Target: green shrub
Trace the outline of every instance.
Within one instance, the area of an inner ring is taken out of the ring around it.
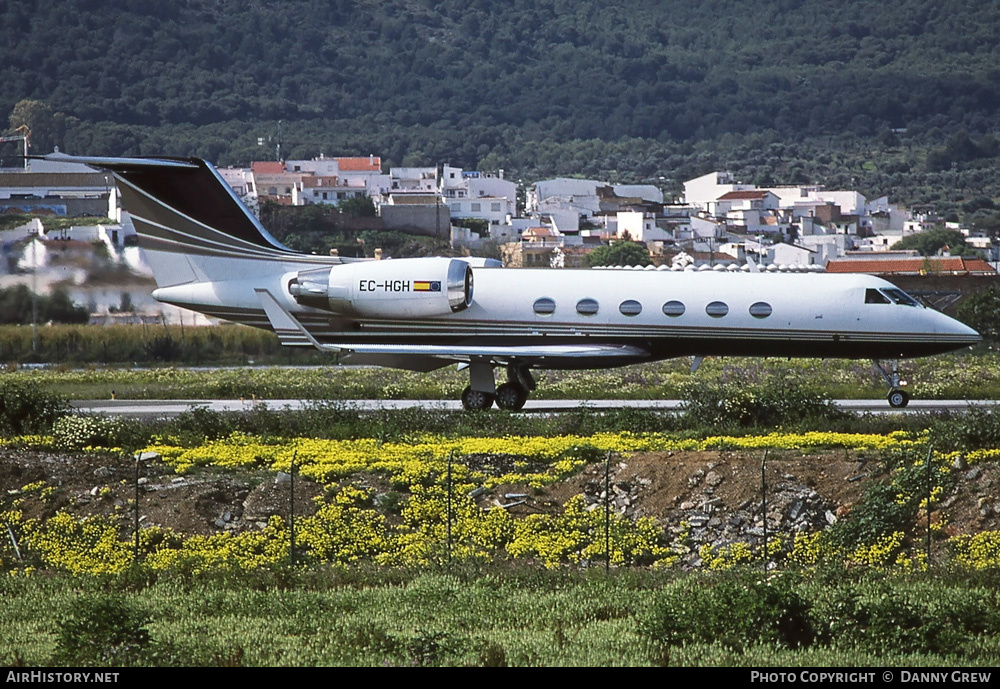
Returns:
[[[478,663],[480,667],[507,667],[507,657],[506,652],[503,646],[497,643],[485,643],[479,652]]]
[[[450,636],[444,631],[434,631],[418,630],[407,646],[407,650],[411,663],[415,665],[438,665],[447,651]]]
[[[873,544],[878,540],[897,532],[908,533],[917,515],[917,504],[911,501],[901,502],[897,501],[897,489],[890,483],[870,485],[859,502],[853,508],[848,518],[839,521],[827,530],[826,534],[834,545],[845,548]]]
[[[150,645],[150,636],[146,628],[150,620],[149,616],[131,604],[126,597],[115,594],[101,594],[81,597],[70,616],[58,623],[56,660],[69,665],[91,666],[96,665],[126,665],[138,661]]]
[[[884,653],[936,654],[942,656],[975,657],[979,647],[976,642],[979,637],[995,635],[1000,628],[1000,617],[996,610],[996,597],[975,589],[942,588],[935,586],[911,586],[901,590],[888,581],[879,581],[857,584],[845,584],[831,587],[818,596],[813,611],[821,643],[842,649],[865,648]]]
[[[831,400],[818,393],[808,391],[798,383],[777,378],[763,380],[755,385],[747,385],[745,381],[734,382],[688,383],[683,386],[683,417],[689,427],[744,428],[785,426],[818,420],[840,420],[847,417],[847,413],[838,409]]]
[[[90,447],[131,449],[140,445],[141,428],[123,418],[69,415],[60,418],[51,426],[55,445],[61,449],[80,450]]]
[[[944,452],[955,451],[968,451],[978,449],[1000,447],[1000,414],[994,413],[992,409],[979,406],[972,406],[964,413],[945,416],[930,425],[929,441],[936,450]]]
[[[752,645],[762,643],[788,648],[811,646],[815,636],[809,612],[810,604],[797,593],[790,576],[770,576],[765,578],[759,573],[745,573],[733,579],[721,580],[687,579],[662,594],[651,606],[639,629],[659,656],[665,647],[699,643],[720,643],[730,649],[743,650]]]
[[[949,493],[956,479],[952,471],[941,471],[940,463],[935,466],[933,460],[930,475],[932,485],[928,486],[928,471],[924,459],[913,453],[906,452],[884,458],[890,477],[888,482],[870,484],[847,518],[839,521],[830,527],[825,534],[834,545],[845,548],[870,545],[897,532],[909,535],[913,531],[922,503],[929,497],[927,492]]]
[[[216,440],[228,436],[237,429],[235,422],[237,415],[217,412],[203,406],[197,406],[190,410],[179,414],[174,421],[168,425],[171,431],[188,438],[192,442],[197,443],[203,440]]]
[[[7,437],[29,434],[45,434],[50,431],[54,422],[69,410],[65,399],[42,389],[36,384],[30,381],[7,379],[0,381],[0,435]]]

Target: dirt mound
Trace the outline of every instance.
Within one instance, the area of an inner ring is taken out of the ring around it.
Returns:
[[[689,564],[697,564],[696,547],[705,542],[719,547],[737,541],[757,542],[765,533],[819,530],[848,514],[871,482],[887,478],[877,475],[878,463],[858,454],[839,450],[807,455],[770,452],[762,472],[762,453],[704,451],[642,453],[612,461],[608,478],[613,511],[631,518],[653,517],[675,535],[685,531],[694,548]],[[287,475],[251,471],[229,472],[202,470],[181,477],[156,460],[139,464],[139,493],[141,525],[168,527],[181,533],[202,534],[260,529],[271,515],[288,516],[291,490]],[[120,517],[124,532],[131,529],[133,515],[130,506],[136,491],[136,463],[129,457],[1,448],[0,453],[0,492],[5,509],[16,499],[27,517],[46,518],[62,510],[79,517],[100,515]],[[1000,467],[993,464],[957,469],[957,487],[941,501],[938,515],[949,535],[1000,529],[1000,503],[996,496]],[[605,466],[598,461],[571,478],[539,491],[515,483],[476,493],[475,498],[484,509],[505,508],[515,515],[559,511],[568,498],[583,493],[592,510],[604,507]],[[296,476],[295,485],[295,513],[300,516],[314,513],[323,486]],[[359,476],[352,480],[377,492],[374,505],[391,513],[388,484],[381,477]],[[493,458],[479,455],[468,458],[470,465],[493,465]]]
[[[130,506],[135,497],[138,482],[141,525],[167,527],[182,533],[207,535],[223,531],[239,531],[262,528],[271,515],[288,516],[291,496],[286,476],[253,472],[198,472],[180,477],[160,461],[140,462],[138,468],[131,457],[110,454],[101,455],[2,449],[0,453],[0,484],[6,503],[19,498],[26,518],[48,518],[61,510],[81,518],[96,515],[121,517],[124,527],[130,528],[134,515]],[[322,493],[322,486],[296,476],[295,489],[295,510],[297,515],[308,515],[316,510],[312,499]],[[45,481],[45,487],[29,488],[40,481]]]

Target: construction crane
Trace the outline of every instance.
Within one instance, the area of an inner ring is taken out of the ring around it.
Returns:
[[[16,141],[23,141],[24,151],[25,166],[27,166],[28,157],[30,145],[30,128],[26,125],[23,124],[13,130],[19,134],[0,135],[0,143]]]

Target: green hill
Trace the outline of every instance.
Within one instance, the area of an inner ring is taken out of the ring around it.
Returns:
[[[466,167],[503,168],[520,175],[578,172],[641,179],[696,174],[718,165],[734,166],[755,178],[824,178],[824,164],[835,172],[855,166],[844,182],[870,185],[868,193],[903,193],[902,188],[942,182],[912,179],[914,173],[962,170],[997,155],[994,133],[1000,111],[1000,16],[992,2],[800,0],[638,2],[626,0],[515,0],[504,4],[479,0],[293,0],[252,3],[212,0],[152,3],[135,0],[17,0],[1,3],[0,112],[31,110],[22,101],[42,101],[30,118],[36,152],[57,145],[71,152],[98,154],[197,154],[226,165],[273,156],[279,136],[283,157],[378,153],[391,165],[448,162]],[[874,178],[858,161],[815,160],[814,152],[837,150],[855,159],[875,148],[880,175],[902,174],[902,179]],[[961,129],[972,147],[947,143]],[[968,183],[973,194],[995,195],[981,183]],[[807,142],[805,150],[772,147]],[[765,159],[746,163],[755,152]]]

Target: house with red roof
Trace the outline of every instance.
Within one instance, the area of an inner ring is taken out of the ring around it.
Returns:
[[[997,271],[988,263],[980,257],[948,256],[923,257],[919,256],[905,256],[888,252],[884,256],[867,252],[864,256],[850,255],[828,261],[825,270],[830,273],[864,273],[880,275],[996,275]]]

